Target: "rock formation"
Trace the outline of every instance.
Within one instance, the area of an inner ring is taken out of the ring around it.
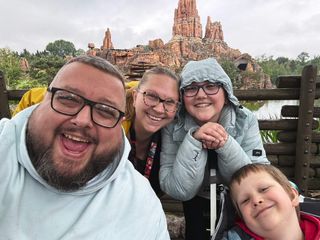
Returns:
[[[113,49],[113,45],[111,39],[111,33],[109,29],[109,27],[105,33],[105,36],[103,42],[103,44],[101,48],[104,50],[111,49]]]
[[[202,27],[196,4],[196,0],[179,0],[178,7],[174,12],[174,20],[172,33],[173,37],[168,43],[164,43],[161,39],[150,40],[148,45],[145,46],[139,45],[131,49],[113,49],[111,41],[111,36],[109,28],[106,32],[104,40],[104,45],[101,50],[96,54],[115,64],[127,74],[130,70],[130,64],[135,64],[144,63],[165,65],[178,71],[190,60],[198,60],[210,57],[223,58],[234,60],[238,58],[241,54],[239,50],[230,48],[224,41],[222,27],[219,22],[212,22],[209,16],[207,20],[206,31],[205,37],[202,39]]]
[[[97,48],[96,50],[94,43],[88,43],[88,47],[89,49],[86,53],[87,55],[96,56],[97,52]]]
[[[180,35],[178,36],[187,37],[191,37],[202,38],[202,27],[196,6],[196,0],[179,0],[178,7],[179,8],[175,9],[174,15],[173,36]]]
[[[154,50],[155,49],[160,49],[164,47],[164,43],[163,43],[162,39],[158,39],[154,40],[150,40],[148,45],[149,45],[150,48]]]
[[[222,28],[222,26],[220,22],[213,22],[212,24],[211,19],[209,15],[207,18],[206,30],[205,33],[205,38],[208,39],[223,41],[224,41],[223,33]]]
[[[237,49],[230,48],[224,40],[222,26],[220,22],[212,22],[210,17],[207,18],[205,35],[202,39],[202,29],[196,5],[196,0],[179,0],[177,9],[175,9],[172,36],[169,42],[165,43],[160,39],[150,40],[148,45],[139,45],[130,49],[114,49],[111,40],[111,34],[108,28],[105,34],[104,43],[100,50],[97,51],[97,55],[106,59],[120,68],[129,79],[142,76],[139,74],[135,73],[133,68],[140,66],[143,70],[147,66],[160,65],[164,65],[178,72],[179,72],[186,63],[191,60],[199,60],[214,56],[218,61],[221,59],[226,59],[235,63],[235,66],[241,70],[249,71],[250,70],[260,77],[261,83],[247,84],[250,79],[241,79],[241,75],[236,81],[240,84],[236,86],[245,86],[245,88],[266,87],[270,85],[268,79],[264,76],[261,68],[256,64],[252,64],[249,60],[243,66],[243,61],[249,56],[244,55]],[[240,68],[245,66],[246,70]]]
[[[26,58],[21,58],[20,61],[19,65],[20,63],[20,69],[24,72],[29,72],[30,69],[29,64]]]

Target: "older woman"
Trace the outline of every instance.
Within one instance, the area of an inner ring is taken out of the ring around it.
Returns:
[[[241,106],[238,100],[233,94],[232,84],[230,79],[215,59],[211,58],[205,60],[188,62],[182,71],[180,90],[182,95],[183,105],[180,109],[177,120],[164,129],[161,156],[160,183],[163,191],[175,198],[183,201],[184,211],[186,222],[186,239],[209,239],[210,232],[206,231],[207,222],[204,216],[209,210],[209,169],[215,169],[217,173],[218,183],[228,183],[233,173],[244,165],[255,162],[268,163],[259,132],[258,122],[254,115],[247,109]]]
[[[122,123],[132,148],[129,159],[140,173],[149,179],[152,187],[158,196],[162,194],[160,187],[159,180],[161,141],[161,129],[170,123],[174,118],[179,105],[179,77],[169,69],[161,67],[155,67],[145,72],[137,87],[133,87],[127,90],[126,120]]]

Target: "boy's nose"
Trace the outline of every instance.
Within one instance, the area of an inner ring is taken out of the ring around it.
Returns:
[[[255,202],[254,203],[255,208],[256,207],[264,202],[262,201],[264,200],[259,199],[261,200],[259,200]]]

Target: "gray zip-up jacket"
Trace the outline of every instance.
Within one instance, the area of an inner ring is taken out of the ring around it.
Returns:
[[[247,109],[241,106],[238,100],[233,94],[232,84],[230,79],[215,59],[211,58],[205,60],[189,62],[184,68],[181,75],[182,79],[180,90],[184,87],[189,85],[193,82],[199,82],[208,81],[216,83],[221,83],[227,94],[228,102],[223,109],[218,123],[222,125],[229,134],[228,139],[224,146],[216,150],[218,158],[218,175],[223,183],[227,184],[234,172],[246,164],[255,163],[268,163],[260,134],[257,120],[253,113]],[[160,183],[162,190],[172,197],[184,201],[191,199],[197,194],[204,197],[209,197],[209,177],[207,163],[208,151],[202,147],[201,142],[192,137],[192,133],[199,127],[194,120],[186,111],[184,107],[179,110],[178,119],[162,130],[162,142],[160,176]]]

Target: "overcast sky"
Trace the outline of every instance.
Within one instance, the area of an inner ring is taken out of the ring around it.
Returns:
[[[166,43],[171,39],[174,14],[174,10],[178,5],[178,0],[0,0],[0,48],[8,47],[12,50],[20,52],[25,48],[32,52],[44,50],[46,45],[50,42],[61,39],[74,43],[76,48],[87,50],[87,44],[92,41],[96,47],[101,47],[106,29],[110,28],[114,47],[129,49],[139,44],[147,45],[148,41],[160,38]],[[315,0],[197,0],[197,8],[200,16],[204,34],[207,16],[211,17],[212,21],[221,21],[225,42],[231,47],[256,57],[263,55],[276,57],[283,56],[295,59],[302,52],[307,52],[312,57],[320,55],[320,0]]]

